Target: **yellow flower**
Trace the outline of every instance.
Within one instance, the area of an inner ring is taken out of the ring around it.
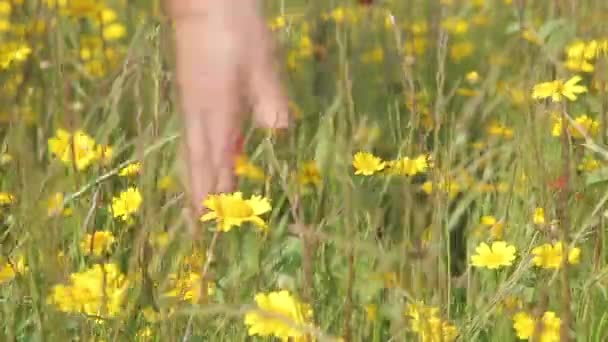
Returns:
[[[590,156],[585,156],[581,162],[576,168],[580,171],[585,171],[589,172],[594,171],[600,168],[600,162],[596,159]]]
[[[138,211],[141,205],[143,200],[138,188],[131,187],[126,190],[121,192],[118,197],[114,197],[111,204],[110,209],[114,217],[122,219],[124,221],[129,221],[132,215]]]
[[[50,217],[61,215],[67,217],[72,215],[72,208],[64,208],[64,193],[58,192],[49,197],[47,201],[47,215]]]
[[[436,190],[442,191],[448,194],[448,198],[455,198],[459,194],[461,190],[461,186],[454,180],[449,179],[447,180],[440,180],[438,184],[434,184],[432,181],[428,181],[424,182],[421,186],[421,190],[428,195],[432,194]]]
[[[103,8],[100,13],[101,22],[107,24],[114,22],[117,18],[117,14],[113,9],[107,8]]]
[[[142,310],[142,314],[145,320],[149,323],[155,323],[159,321],[160,319],[160,315],[155,309],[150,306],[148,306]]]
[[[584,138],[584,134],[579,131],[579,129],[583,131],[586,135],[594,137],[599,133],[599,122],[593,119],[585,114],[577,116],[574,120],[578,126],[578,128],[573,125],[568,124],[568,132],[572,137],[576,139],[580,139]],[[552,136],[559,137],[562,133],[562,129],[563,122],[561,116],[557,115],[553,115],[554,123],[552,129]]]
[[[274,19],[270,21],[268,25],[269,27],[272,31],[276,31],[285,27],[286,25],[286,20],[284,16],[278,16],[274,18]]]
[[[458,336],[458,331],[456,327],[448,322],[443,320],[438,316],[439,312],[438,308],[424,305],[422,302],[407,303],[405,315],[409,318],[409,322],[411,329],[419,335],[421,341],[428,342],[436,342],[445,341],[450,342],[455,341]]]
[[[152,328],[148,326],[137,331],[136,336],[136,340],[139,341],[149,341],[154,340],[154,332]]]
[[[173,289],[165,293],[165,296],[176,298],[183,301],[188,301],[194,304],[199,302],[201,295],[201,290],[202,280],[200,274],[195,272],[189,272],[185,275],[179,276],[175,274],[170,274],[169,278],[173,286]],[[207,282],[207,296],[212,296],[215,292],[215,284],[212,282]]]
[[[142,163],[140,162],[135,162],[128,165],[120,170],[118,175],[121,177],[130,177],[139,175],[141,173]]]
[[[587,93],[587,88],[584,86],[576,84],[583,79],[579,76],[574,76],[565,82],[561,79],[549,82],[540,83],[534,86],[532,96],[535,99],[551,98],[553,102],[560,102],[564,96],[571,101],[575,101],[577,98],[577,94]]]
[[[583,59],[585,48],[585,42],[583,41],[578,40],[569,44],[565,49],[566,55],[568,59]]]
[[[362,175],[369,176],[374,174],[375,172],[383,170],[385,167],[386,163],[379,158],[370,153],[366,152],[358,152],[354,155],[352,164],[355,169],[355,175]]]
[[[502,137],[506,139],[510,139],[513,138],[513,129],[510,128],[506,126],[496,122],[492,122],[487,128],[486,130],[489,135]]]
[[[4,43],[0,48],[0,70],[5,69],[9,69],[14,62],[24,62],[28,58],[32,51],[30,47],[26,44],[8,43]]]
[[[533,216],[533,223],[539,225],[541,225],[545,224],[545,215],[544,208],[540,207],[536,207],[538,208],[535,208]]]
[[[245,177],[253,181],[264,181],[266,177],[265,173],[261,168],[250,162],[249,158],[244,154],[240,154],[242,155],[237,156],[235,163],[235,174],[241,177]]]
[[[473,97],[478,95],[479,93],[479,91],[474,89],[460,87],[456,89],[456,94],[457,94],[464,97]]]
[[[491,247],[487,244],[483,242],[476,247],[476,254],[471,257],[471,265],[477,267],[485,267],[489,269],[497,269],[503,266],[511,266],[515,258],[516,250],[514,246],[508,244],[504,241],[496,241],[492,243]]]
[[[523,312],[517,312],[513,317],[514,322],[513,326],[519,339],[530,339],[534,334],[535,327],[536,323],[532,317],[532,316],[527,313]]]
[[[400,175],[413,176],[417,174],[426,172],[429,167],[429,162],[430,156],[422,154],[417,157],[413,159],[406,157],[388,162],[388,167],[387,171],[389,174]]]
[[[23,273],[27,271],[27,267],[23,257],[19,256],[10,262],[7,261],[3,263],[0,257],[0,285],[1,285],[10,281],[19,273]]]
[[[154,248],[162,249],[167,247],[171,241],[171,238],[168,232],[160,231],[162,232],[155,232],[151,233],[150,237],[149,242]]]
[[[12,6],[10,1],[0,1],[0,15],[7,16],[8,16],[11,14],[12,10]]]
[[[384,58],[384,51],[381,47],[377,47],[377,48],[363,54],[361,58],[362,62],[367,64],[374,63],[379,63],[383,62]]]
[[[415,37],[406,41],[404,45],[404,54],[407,56],[411,56],[415,55],[419,56],[423,55],[428,45],[428,40],[424,37]]]
[[[536,266],[548,269],[557,269],[561,268],[563,251],[563,246],[562,242],[558,242],[553,245],[549,244],[544,244],[540,246],[536,247],[532,250],[533,262]],[[578,264],[580,261],[580,256],[581,250],[577,247],[573,247],[568,253],[568,264]]]
[[[117,40],[123,38],[126,34],[127,33],[126,28],[123,24],[119,23],[113,23],[109,25],[105,27],[104,27],[102,35],[105,40],[108,41],[112,41]]]
[[[452,17],[451,17],[444,20],[441,25],[445,30],[454,35],[462,35],[468,32],[468,21],[460,18]]]
[[[312,185],[320,185],[322,181],[322,178],[316,162],[313,160],[307,162],[302,165],[298,173],[298,183],[303,186],[311,184]]]
[[[480,77],[477,71],[470,71],[472,72],[468,72],[465,77],[468,83],[469,82],[471,84],[475,84],[479,81]]]
[[[385,289],[386,288],[396,288],[398,284],[398,277],[396,272],[386,272],[382,273],[381,277],[383,281]]]
[[[0,192],[0,205],[3,206],[7,206],[13,204],[15,200],[15,196],[12,194],[8,192]]]
[[[175,181],[171,176],[168,175],[163,177],[158,181],[157,186],[159,190],[167,192],[172,192],[176,190],[177,189],[177,185]]]
[[[75,160],[76,169],[80,171],[84,170],[93,162],[98,159],[95,140],[82,131],[79,130],[72,134],[62,129],[58,129],[55,136],[48,140],[49,151],[67,165],[73,165],[73,160]]]
[[[71,274],[69,284],[65,285],[61,284],[53,286],[48,302],[57,306],[60,311],[71,313],[83,313],[89,315],[104,317],[117,317],[122,311],[122,305],[126,292],[129,287],[129,283],[125,276],[121,273],[119,267],[115,264],[110,263],[101,265],[97,264],[90,268],[81,272]]]
[[[248,328],[248,334],[251,336],[257,335],[262,337],[269,336],[274,336],[286,341],[290,340],[297,341],[304,341],[306,337],[306,332],[301,329],[310,324],[313,313],[309,305],[299,301],[287,291],[282,291],[256,294],[255,299],[257,306],[256,310],[253,310],[246,313],[244,321]]]
[[[341,24],[346,16],[344,9],[345,8],[340,7],[336,7],[338,8],[333,9],[329,15],[330,18],[338,24]]]
[[[500,222],[493,216],[488,216],[490,215],[486,216],[482,216],[480,220],[481,226],[485,226],[490,228],[490,232],[492,239],[501,239],[503,235],[504,226],[504,222]]]
[[[528,29],[524,29],[521,33],[522,38],[533,44],[538,45],[542,45],[542,41],[538,34],[532,30]]]
[[[0,166],[5,166],[9,164],[13,161],[13,156],[7,153],[0,153]]]
[[[583,72],[590,73],[594,71],[595,70],[595,66],[587,61],[583,59],[567,59],[565,63],[564,64],[567,69],[574,72]]]
[[[269,212],[272,208],[268,199],[260,196],[253,196],[249,199],[243,199],[241,191],[230,194],[210,195],[203,203],[210,211],[202,216],[200,220],[204,222],[214,220],[218,223],[218,229],[225,232],[229,231],[234,227],[240,226],[246,222],[251,222],[264,231],[267,227],[266,222],[258,216]]]
[[[376,320],[378,315],[377,314],[378,309],[376,304],[367,304],[365,307],[366,315],[366,319],[369,321],[374,321]]]
[[[96,0],[69,0],[64,6],[63,12],[69,16],[79,17],[92,16],[90,17],[96,16],[98,12],[102,10],[103,4]]]
[[[543,314],[541,327],[542,327],[541,333],[537,335],[540,342],[555,342],[560,341],[560,334],[561,320],[553,311],[548,311]],[[513,326],[519,339],[523,339],[525,340],[530,339],[536,335],[535,330],[539,325],[536,319],[526,312],[519,312],[513,316]]]
[[[112,233],[108,231],[96,231],[93,236],[87,233],[80,243],[80,248],[84,255],[88,255],[92,254],[96,256],[100,256],[108,252],[116,240]]]
[[[576,117],[575,121],[578,126],[582,129],[582,131],[591,136],[595,136],[598,134],[600,125],[599,122],[584,114]],[[572,126],[569,133],[575,138],[583,138],[583,136],[579,130]]]
[[[467,41],[463,41],[465,42],[461,42],[453,44],[450,49],[450,56],[453,61],[458,62],[467,57],[473,54],[474,50],[474,46],[471,42]]]

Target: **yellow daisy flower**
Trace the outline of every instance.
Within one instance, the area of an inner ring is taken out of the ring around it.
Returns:
[[[251,222],[264,231],[267,227],[266,222],[259,216],[272,210],[269,199],[259,196],[253,196],[249,199],[243,199],[242,192],[236,192],[232,194],[226,194],[210,195],[203,203],[210,211],[199,218],[204,222],[215,220],[218,224],[218,229],[225,232],[229,231],[234,227],[240,226],[246,222]]]
[[[540,99],[551,98],[553,102],[560,102],[563,96],[564,97],[571,101],[575,101],[577,98],[577,94],[587,93],[587,87],[577,84],[583,79],[579,76],[574,76],[565,82],[561,79],[553,81],[540,83],[534,86],[532,96],[535,99]]]
[[[310,323],[313,313],[309,305],[299,301],[287,291],[283,291],[264,293],[258,293],[255,297],[255,301],[257,305],[257,310],[248,311],[245,316],[245,323],[248,327],[248,333],[251,337],[255,335],[262,336],[274,336],[280,338],[285,341],[290,340],[298,341],[306,337],[306,333],[302,331],[302,327]]]
[[[489,269],[497,269],[504,266],[510,266],[516,258],[516,247],[509,245],[504,241],[496,241],[492,243],[491,247],[487,244],[483,242],[476,247],[476,254],[471,257],[471,264],[475,267],[485,267]]]
[[[352,164],[355,169],[355,175],[361,175],[370,176],[379,171],[383,170],[387,164],[381,160],[381,159],[368,152],[358,152],[354,155]]]
[[[533,223],[537,225],[541,225],[545,224],[546,220],[545,219],[545,213],[544,208],[540,207],[536,207],[533,214]]]

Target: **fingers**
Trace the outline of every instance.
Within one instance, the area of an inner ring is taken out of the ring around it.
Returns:
[[[243,20],[243,24],[247,30],[247,39],[244,43],[248,57],[244,64],[246,74],[248,99],[253,107],[253,118],[256,125],[266,128],[285,128],[289,125],[288,101],[280,79],[275,56],[275,46],[273,38],[257,8],[257,1],[251,1],[248,8],[249,12]]]
[[[240,127],[239,113],[240,105],[238,70],[238,64],[240,57],[237,32],[229,26],[221,15],[202,17],[184,17],[175,21],[177,78],[184,123],[186,154],[190,184],[190,196],[193,209],[199,214],[202,209],[202,201],[211,193],[232,191],[235,183],[233,172],[233,152]]]

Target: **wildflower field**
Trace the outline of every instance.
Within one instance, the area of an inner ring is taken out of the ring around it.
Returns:
[[[212,195],[203,204],[209,209],[200,219],[201,239],[192,239],[180,153],[181,124],[174,86],[171,27],[157,0],[0,0],[0,341],[604,341],[608,341],[608,33],[608,3],[604,1],[449,0],[321,1],[291,0],[264,1],[268,24],[278,43],[294,122],[287,132],[278,133],[245,127],[245,153],[237,157],[238,192]]]

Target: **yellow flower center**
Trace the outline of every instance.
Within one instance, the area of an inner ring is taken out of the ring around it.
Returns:
[[[229,197],[218,199],[217,204],[218,217],[238,218],[244,218],[249,217],[254,215],[253,209],[242,199],[233,198]]]

